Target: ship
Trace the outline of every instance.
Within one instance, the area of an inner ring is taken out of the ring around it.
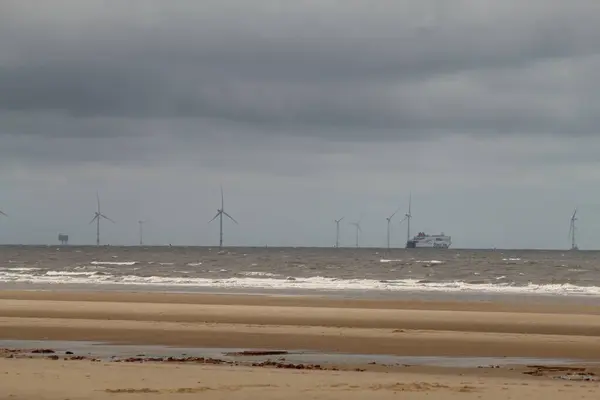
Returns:
[[[448,249],[451,245],[451,237],[446,235],[443,233],[435,235],[429,235],[424,232],[420,232],[411,239],[406,242],[406,248],[443,248]]]

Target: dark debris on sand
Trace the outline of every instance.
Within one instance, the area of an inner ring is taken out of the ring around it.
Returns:
[[[528,365],[529,370],[522,373],[534,376],[550,377],[554,379],[558,379],[574,381],[600,381],[594,372],[589,371],[584,367],[556,366],[532,365]]]
[[[144,363],[151,362],[174,363],[190,363],[199,364],[243,366],[287,369],[308,370],[337,371],[340,369],[334,366],[329,367],[318,364],[304,363],[297,364],[284,362],[285,358],[277,361],[265,360],[267,361],[249,363],[245,362],[231,361],[208,357],[150,357],[140,356],[121,358],[113,355],[108,362],[123,363]],[[54,350],[48,349],[0,349],[0,357],[9,358],[37,358],[37,355],[42,354],[46,355],[45,359],[56,360],[61,359]],[[73,360],[85,360],[97,362],[103,361],[101,359],[89,356],[77,355],[70,351],[66,351],[62,360],[68,361]],[[288,354],[288,352],[281,351],[273,352],[250,351],[246,352],[239,352],[243,355],[275,355]],[[354,368],[353,371],[363,372],[366,369],[358,368]]]

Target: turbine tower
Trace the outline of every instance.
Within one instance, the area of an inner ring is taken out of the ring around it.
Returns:
[[[143,246],[143,224],[147,222],[143,220],[139,220],[138,222],[139,226],[139,245],[142,246]]]
[[[387,223],[387,248],[389,251],[390,247],[390,235],[391,233],[390,226],[392,218],[395,216],[400,209],[399,207],[395,212],[388,217],[386,217]]]
[[[356,222],[351,222],[351,225],[355,226],[356,230],[356,248],[359,248],[359,241],[360,233],[362,233],[362,229],[361,228],[360,223],[362,220],[362,215],[361,218]]]
[[[7,213],[6,215],[3,211],[0,210],[0,216],[2,216],[7,217]]]
[[[570,226],[569,235],[571,239],[571,250],[578,250],[578,247],[576,243],[576,225],[575,223],[577,220],[576,216],[577,212],[577,208],[575,208],[575,209],[570,220]]]
[[[217,212],[215,216],[209,222],[209,223],[213,221],[218,217],[220,220],[220,231],[219,244],[219,248],[223,248],[223,215],[224,215],[230,219],[235,223],[238,224],[238,222],[224,210],[224,200],[223,189],[221,185],[221,208],[217,210]]]
[[[336,243],[335,247],[338,248],[339,248],[339,244],[340,228],[340,222],[345,218],[343,217],[339,218],[341,219],[334,220],[334,223],[336,223]]]
[[[105,215],[101,212],[99,196],[97,192],[97,210],[94,217],[90,222],[90,224],[96,221],[96,245],[99,246],[100,244],[100,220],[103,218],[113,223],[115,223],[114,221]]]
[[[405,214],[405,218],[407,221],[407,245],[411,238],[410,235],[410,223],[412,216],[411,212],[412,194],[410,194],[409,197],[409,202],[408,213]]]

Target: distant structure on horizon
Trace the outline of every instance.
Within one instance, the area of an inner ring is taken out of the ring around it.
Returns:
[[[230,215],[224,210],[224,198],[223,189],[221,185],[221,207],[222,208],[218,209],[216,215],[208,222],[210,223],[216,219],[217,218],[219,218],[220,228],[219,244],[219,248],[222,249],[223,245],[223,215],[227,216],[230,219],[236,224],[238,224],[238,222]]]
[[[407,233],[406,248],[411,248],[415,247],[412,244],[410,234],[410,226],[412,215],[411,210],[412,198],[412,194],[410,194],[409,197],[408,213],[405,214],[405,219],[407,222]]]
[[[63,245],[68,245],[69,237],[69,236],[65,234],[59,233],[58,235],[58,239],[62,246]]]
[[[340,229],[340,223],[344,218],[344,216],[342,216],[342,217],[336,220],[335,218],[334,221],[335,225],[336,223],[336,240],[335,247],[338,248],[339,248]]]
[[[571,239],[571,250],[579,250],[579,249],[576,243],[576,223],[577,219],[576,216],[578,208],[576,206],[570,220],[570,224],[569,235]]]
[[[143,225],[147,222],[144,220],[140,220],[138,221],[139,227],[139,245],[142,246],[143,246]]]
[[[360,224],[362,220],[362,214],[358,221],[353,222],[349,223],[354,226],[356,229],[356,238],[355,247],[358,248],[359,248],[359,244],[360,234],[362,233],[362,229]]]
[[[97,210],[94,217],[90,222],[90,224],[94,222],[95,220],[96,224],[96,245],[99,246],[100,244],[100,219],[103,218],[113,223],[115,223],[114,221],[105,215],[101,212],[99,195],[97,192]]]
[[[390,241],[391,231],[390,226],[392,218],[395,216],[400,209],[399,207],[395,212],[388,217],[386,217],[387,225],[387,249],[390,250]]]
[[[405,214],[405,218],[400,222],[407,221],[407,238],[406,247],[407,249],[414,248],[425,248],[448,249],[451,245],[451,236],[445,235],[444,233],[431,235],[424,232],[420,232],[415,236],[411,238],[410,233],[410,223],[413,216],[411,212],[412,194],[409,197],[409,202],[408,213]]]

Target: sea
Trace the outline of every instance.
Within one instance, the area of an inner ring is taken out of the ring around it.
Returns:
[[[600,301],[600,252],[580,251],[421,249],[329,248],[253,248],[229,247],[222,249],[206,247],[82,246],[0,246],[0,289],[37,290],[105,290],[225,293],[315,295],[388,298],[457,298],[467,296],[485,299],[496,296],[546,296],[587,299],[592,303]]]

